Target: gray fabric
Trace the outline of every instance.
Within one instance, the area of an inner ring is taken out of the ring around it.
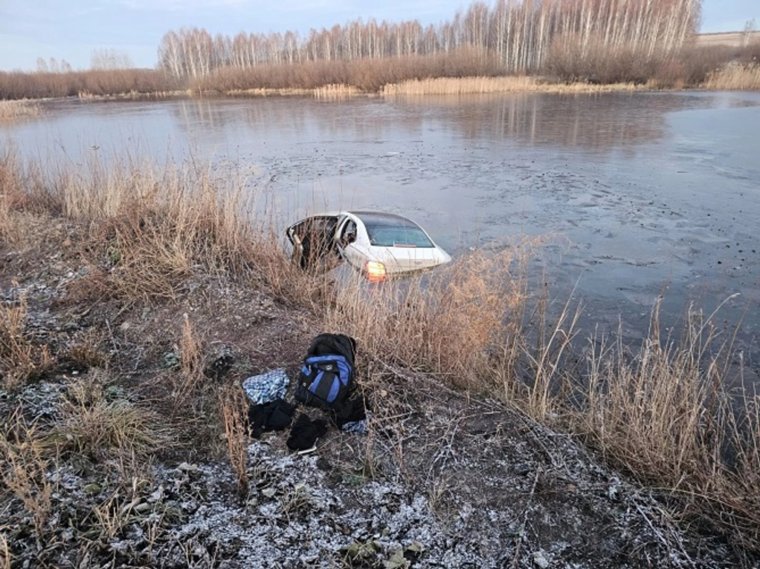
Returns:
[[[368,421],[370,418],[370,413],[367,413],[367,418],[362,420],[349,422],[345,423],[340,427],[343,432],[359,434],[365,435],[368,431]]]

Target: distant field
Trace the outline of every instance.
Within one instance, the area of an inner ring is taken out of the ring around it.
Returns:
[[[760,31],[755,31],[748,34],[745,32],[729,32],[697,34],[697,44],[705,46],[724,45],[732,47],[741,47],[755,41],[760,41]]]

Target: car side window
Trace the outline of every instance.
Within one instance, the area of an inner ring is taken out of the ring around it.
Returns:
[[[342,244],[346,246],[355,241],[357,236],[357,228],[356,223],[352,220],[348,220],[344,226],[342,232],[340,239]]]

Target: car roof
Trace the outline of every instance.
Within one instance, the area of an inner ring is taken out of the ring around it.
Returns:
[[[400,215],[390,213],[371,211],[350,211],[349,213],[361,219],[366,224],[370,224],[376,226],[393,226],[418,227],[416,223]]]

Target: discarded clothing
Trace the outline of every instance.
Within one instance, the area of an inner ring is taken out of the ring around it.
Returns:
[[[343,427],[346,423],[358,422],[366,419],[366,410],[368,406],[366,399],[362,396],[355,396],[346,400],[331,412],[331,417],[336,426],[344,430]]]
[[[207,361],[204,367],[203,373],[207,377],[218,381],[227,374],[235,363],[235,358],[231,348],[224,346],[216,355],[215,357]]]
[[[355,367],[356,340],[353,338],[344,334],[337,334],[323,333],[315,337],[310,346],[307,352],[307,356],[321,356],[334,354],[338,354],[344,356],[351,367]]]
[[[325,420],[321,419],[311,420],[306,414],[300,414],[291,429],[287,444],[288,448],[294,451],[299,450],[306,450],[312,448],[315,444],[317,439],[323,435],[327,430],[327,424]]]
[[[278,368],[259,375],[252,376],[244,380],[242,384],[243,389],[251,402],[255,405],[259,405],[271,402],[279,399],[283,399],[290,381],[284,368]]]
[[[368,419],[363,419],[358,421],[346,422],[340,427],[343,432],[365,435],[368,433]]]
[[[284,430],[291,424],[292,418],[295,411],[295,407],[281,399],[258,405],[250,405],[248,413],[249,431],[252,437],[258,438],[263,432]]]

